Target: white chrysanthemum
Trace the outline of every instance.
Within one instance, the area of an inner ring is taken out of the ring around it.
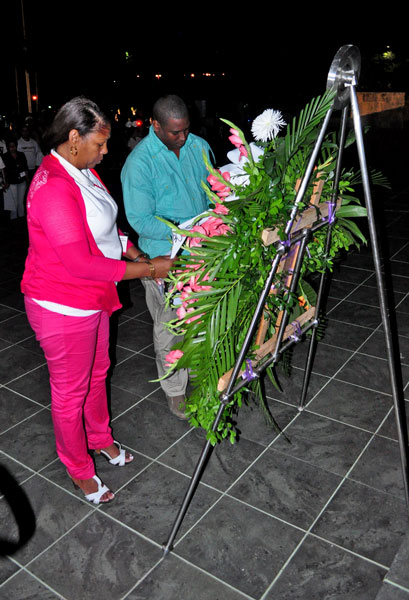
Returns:
[[[253,121],[251,130],[255,140],[265,142],[276,137],[281,128],[287,124],[283,119],[280,111],[271,109],[267,109]]]

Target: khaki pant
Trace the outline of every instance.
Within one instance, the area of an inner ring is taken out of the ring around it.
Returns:
[[[175,344],[183,338],[174,335],[165,327],[164,323],[176,318],[176,309],[166,308],[160,287],[157,282],[148,278],[141,279],[145,289],[145,295],[147,306],[153,320],[153,336],[157,368],[159,377],[163,376],[167,370],[165,366],[165,358]],[[170,397],[184,395],[185,393],[188,381],[188,373],[186,369],[180,369],[175,371],[168,377],[160,382],[162,388],[166,395]]]

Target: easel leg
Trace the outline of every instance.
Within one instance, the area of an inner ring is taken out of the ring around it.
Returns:
[[[317,328],[319,321],[322,298],[324,294],[327,277],[327,271],[321,275],[317,297],[316,308],[316,325],[313,330],[309,345],[301,394],[298,406],[298,410],[302,410],[305,405],[306,398],[315,355],[317,340]],[[335,206],[339,188],[339,183],[341,175],[343,153],[345,145],[347,120],[348,116],[349,106],[343,107],[340,131],[339,149],[336,166],[331,203]],[[328,256],[331,245],[333,223],[329,221],[325,249],[326,256]]]
[[[398,346],[394,342],[389,316],[391,309],[388,305],[381,265],[379,247],[376,232],[370,187],[364,148],[358,101],[356,94],[355,85],[350,85],[350,92],[351,103],[360,164],[366,205],[368,216],[368,222],[372,247],[383,326],[387,351],[389,370],[397,425],[402,469],[407,507],[409,512],[408,434],[407,430],[405,405],[399,357],[396,356],[395,348]]]

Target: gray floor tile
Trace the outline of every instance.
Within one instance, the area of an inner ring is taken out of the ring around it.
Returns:
[[[17,316],[14,316],[4,321],[0,322],[0,337],[9,341],[15,343],[22,341],[22,340],[33,336],[33,331],[29,324],[25,313],[18,313]]]
[[[313,532],[331,542],[336,543],[362,556],[376,561],[389,567],[402,541],[408,524],[405,502],[394,496],[378,491],[373,488],[352,481],[346,480],[314,527]]]
[[[170,445],[174,443],[191,429],[187,421],[181,421],[171,414],[167,407],[148,400],[145,400],[131,410],[116,419],[113,424],[115,436],[119,440],[126,446],[136,450],[152,458],[156,457],[167,449]]]
[[[2,452],[0,450],[0,470],[2,474],[3,480],[0,479],[0,497],[9,488],[9,482],[5,483],[4,478],[8,479],[10,476],[15,481],[19,483],[26,480],[34,475],[33,471],[30,470],[20,463],[12,459]]]
[[[314,356],[313,371],[318,374],[331,377],[352,357],[352,351],[344,349],[338,348],[334,352],[334,347],[322,341],[317,346]],[[294,350],[292,362],[295,367],[304,368],[305,366],[308,350],[308,343],[303,344],[299,344]]]
[[[270,412],[276,423],[278,430],[265,419],[263,409],[249,400],[249,405],[243,405],[239,410],[238,414],[235,419],[237,423],[237,429],[239,433],[239,439],[243,438],[267,446],[289,423],[294,417],[298,415],[297,407],[270,399],[267,399]]]
[[[262,452],[263,446],[243,438],[233,445],[228,442],[223,442],[217,445],[212,451],[202,478],[202,481],[222,491],[226,490]],[[201,431],[193,431],[161,456],[160,461],[186,474],[191,476],[198,462],[206,440],[205,433]]]
[[[409,313],[409,296],[407,295],[406,295],[403,301],[399,303],[399,304],[396,308],[396,310],[400,312]],[[408,273],[409,271],[409,263],[408,265]]]
[[[282,566],[286,556],[295,548],[301,537],[301,532],[278,520],[262,514],[230,498],[223,498],[175,548],[175,553],[179,554],[206,571],[255,598],[259,598]]]
[[[141,402],[141,398],[138,396],[132,393],[117,387],[114,385],[110,385],[108,389],[109,391],[109,399],[110,413],[113,420],[117,418],[125,411],[130,409],[132,407]]]
[[[284,570],[282,574],[266,596],[264,600],[322,600],[326,599],[337,600],[367,600],[374,599],[382,583],[386,570],[331,544],[327,543],[312,536],[308,536]]]
[[[42,406],[33,402],[26,398],[4,387],[0,387],[0,434],[11,427],[22,421],[33,414],[42,410]],[[9,411],[9,406],[13,406],[13,410]]]
[[[48,366],[45,364],[40,367],[31,371],[8,384],[7,387],[32,400],[45,406],[49,406],[51,401],[51,393],[50,388]]]
[[[404,539],[394,559],[390,569],[387,576],[387,580],[402,586],[409,590],[409,571],[408,567],[409,561],[409,532]]]
[[[370,355],[381,358],[387,359],[387,354],[384,331],[375,331],[373,334],[359,350],[359,353]],[[397,338],[399,349],[399,353],[401,364],[409,365],[409,338],[404,336],[398,336]]]
[[[22,485],[23,491],[28,499],[35,517],[35,529],[34,533],[24,546],[13,554],[13,558],[23,565],[34,559],[37,555],[70,529],[91,510],[91,505],[87,505],[39,476],[34,476]],[[0,502],[0,508],[1,522],[8,522],[9,526],[8,539],[15,542],[19,540],[21,535],[7,501],[3,498]],[[30,526],[30,512],[26,511],[28,521],[21,524],[22,528]]]
[[[175,555],[168,556],[127,596],[127,600],[151,600],[180,599],[211,600],[245,600],[248,596],[228,586],[185,562]]]
[[[379,392],[375,392],[359,386],[342,382],[337,380],[331,380],[316,396],[308,406],[308,410],[338,420],[342,422],[374,432],[379,426],[388,413],[392,405],[392,399],[387,395]]]
[[[403,499],[405,499],[403,478],[401,466],[399,444],[396,442],[376,435],[348,477],[352,479],[371,486],[377,489],[397,496]]]
[[[289,377],[281,371],[279,365],[276,370],[277,377],[281,390],[277,390],[275,386],[265,377],[265,385],[266,395],[270,398],[279,400],[297,406],[300,400],[303,383],[304,373],[304,369],[293,368]],[[307,402],[329,381],[329,377],[312,373],[307,392]]]
[[[159,388],[159,383],[156,381],[158,376],[154,359],[150,359],[139,355],[135,355],[118,365],[115,369],[112,378],[112,383],[118,387],[124,389],[137,395],[142,398]]]
[[[153,343],[153,339],[152,324],[136,319],[133,319],[118,326],[118,334],[117,343],[123,347],[131,350],[138,351]]]
[[[23,375],[41,365],[45,363],[44,358],[19,346],[13,345],[6,348],[0,352],[0,384],[5,384]]]
[[[373,390],[391,394],[392,393],[389,374],[389,366],[387,360],[369,356],[365,356],[357,353],[342,369],[337,375],[337,379],[366,387]],[[402,365],[402,374],[404,387],[409,382],[409,367]]]
[[[344,322],[342,320],[338,321],[328,317],[325,327],[322,342],[337,347],[351,350],[355,350],[364,343],[364,341],[372,334],[372,329],[358,325]]]
[[[409,337],[409,313],[407,312],[402,312],[399,310],[396,311],[397,330],[399,334],[399,335]],[[409,276],[408,279],[409,281]]]
[[[15,563],[7,556],[0,556],[0,597],[3,592],[2,584],[11,578],[11,582],[8,589],[13,589],[13,580],[12,576],[16,574],[21,568]],[[14,597],[9,593],[6,597],[9,598]]]
[[[56,453],[51,413],[48,409],[44,409],[21,423],[3,433],[0,437],[0,449],[7,454],[33,469],[36,470],[41,468],[56,458]]]
[[[159,544],[166,543],[189,484],[189,478],[158,464],[153,464],[139,475],[123,488],[115,501],[104,506],[103,510],[123,523]],[[220,493],[200,484],[180,529],[179,536],[186,532],[220,496]]]
[[[0,324],[3,322],[7,322],[8,319],[12,317],[20,315],[19,311],[16,310],[7,306],[4,306],[0,297]]]
[[[281,436],[275,441],[273,449],[302,460],[336,474],[343,476],[351,467],[371,437],[368,433],[341,423],[303,411],[288,427],[285,432],[289,442]]]
[[[388,417],[382,426],[379,430],[378,434],[397,440],[399,439],[398,434],[398,430],[395,413],[395,409],[393,409]],[[406,400],[403,406],[405,410],[406,416],[406,421],[408,428],[409,432],[409,402]]]
[[[356,289],[357,285],[356,283],[349,283],[332,278],[330,282],[329,287],[328,293],[329,297],[339,299],[343,299],[350,294]]]
[[[3,598],[8,598],[14,600],[56,600],[61,597],[59,594],[55,593],[27,572],[21,571],[0,588],[0,595],[4,594]]]
[[[360,304],[373,307],[379,307],[379,296],[377,288],[370,286],[365,285],[361,285],[348,297],[348,301],[354,302]],[[399,292],[395,291],[394,296],[394,306],[401,302],[405,296],[404,292]],[[409,267],[407,264],[407,266],[409,272]]]
[[[305,462],[272,450],[268,451],[259,459],[229,492],[229,494],[277,517],[303,528],[309,528],[321,511],[342,479],[338,476],[313,466]]]
[[[161,556],[160,549],[98,511],[84,520],[38,559],[30,564],[30,570],[41,579],[46,580],[49,585],[68,600],[96,600],[110,600],[121,597],[132,588],[145,573],[154,566]]]
[[[404,276],[393,274],[391,278],[393,288],[395,292],[408,293],[409,291],[409,279],[408,275]],[[365,283],[365,284],[370,286],[377,287],[376,277],[374,273]]]
[[[0,338],[0,351],[5,350],[3,349],[7,348],[11,346],[11,343],[7,341]]]
[[[329,312],[329,316],[331,319],[335,319],[356,325],[371,328],[373,329],[380,325],[382,319],[380,311],[378,308],[361,305],[344,300],[335,308]]]
[[[372,271],[367,271],[369,270],[353,267],[349,267],[346,265],[341,263],[336,265],[334,269],[333,276],[333,280],[344,281],[348,283],[354,283],[359,284],[365,282],[371,275]]]
[[[403,590],[392,584],[385,582],[382,586],[375,599],[376,600],[409,600],[409,591]]]

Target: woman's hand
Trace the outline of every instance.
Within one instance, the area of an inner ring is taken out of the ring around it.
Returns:
[[[155,271],[155,278],[162,278],[166,277],[169,271],[172,267],[174,261],[175,260],[165,256],[159,256],[153,259],[150,259],[150,262],[154,265]]]
[[[135,262],[127,262],[126,269],[123,279],[126,280],[138,278],[149,277],[156,279],[165,278],[172,267],[174,259],[164,256],[159,256],[152,259],[146,259]]]

